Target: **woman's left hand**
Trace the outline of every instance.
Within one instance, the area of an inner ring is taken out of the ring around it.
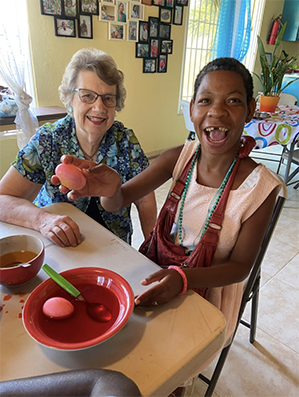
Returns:
[[[183,290],[183,282],[182,278],[179,273],[175,270],[171,269],[163,269],[152,274],[145,279],[141,281],[141,285],[149,285],[154,282],[158,282],[158,283],[137,297],[135,299],[135,304],[141,306],[153,306],[163,304],[168,302],[177,295]]]

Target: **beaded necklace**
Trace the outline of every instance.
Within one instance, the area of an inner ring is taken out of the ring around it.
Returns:
[[[193,245],[193,249],[200,240],[207,229],[211,218],[219,201],[237,160],[238,158],[239,150],[234,159],[221,184],[217,190],[209,205],[206,218],[198,234],[194,240]],[[187,193],[191,180],[192,175],[198,156],[198,152],[200,148],[200,145],[198,145],[193,158],[190,169],[187,176],[185,186],[182,195],[181,203],[178,218],[177,225],[179,243],[183,248],[183,235],[182,231],[183,227],[182,228],[183,218],[183,210]]]

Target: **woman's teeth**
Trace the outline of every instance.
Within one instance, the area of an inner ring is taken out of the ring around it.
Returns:
[[[213,127],[209,127],[205,129],[205,133],[206,132],[209,139],[214,142],[219,142],[223,141],[226,137],[228,130],[228,128],[224,127],[217,127],[219,128]]]

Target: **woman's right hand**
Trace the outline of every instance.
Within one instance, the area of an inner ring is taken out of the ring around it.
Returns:
[[[82,241],[81,233],[80,233],[78,225],[69,217],[64,215],[58,215],[50,213],[43,211],[38,229],[44,236],[52,241],[56,244],[61,247],[75,247],[81,243]]]
[[[94,196],[111,197],[117,192],[122,184],[122,180],[117,172],[105,164],[97,164],[90,161],[80,159],[70,155],[66,155],[61,158],[62,162],[66,164],[73,164],[82,170],[86,178],[86,185],[82,189],[74,191],[74,190],[69,191],[69,189],[62,185],[60,187],[60,192],[67,193],[69,201],[74,201],[80,197]],[[54,175],[51,179],[51,182],[56,185],[61,183],[58,177]]]

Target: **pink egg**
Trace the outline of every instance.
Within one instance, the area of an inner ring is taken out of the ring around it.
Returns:
[[[56,176],[58,177],[62,184],[63,185],[72,190],[78,190],[82,189],[85,185],[86,183],[86,179],[84,175],[81,170],[77,167],[71,164],[60,164],[56,167],[55,172]]]
[[[72,315],[74,311],[74,307],[71,302],[61,297],[54,297],[49,299],[44,303],[43,308],[43,313],[48,317],[54,319],[64,319]]]

